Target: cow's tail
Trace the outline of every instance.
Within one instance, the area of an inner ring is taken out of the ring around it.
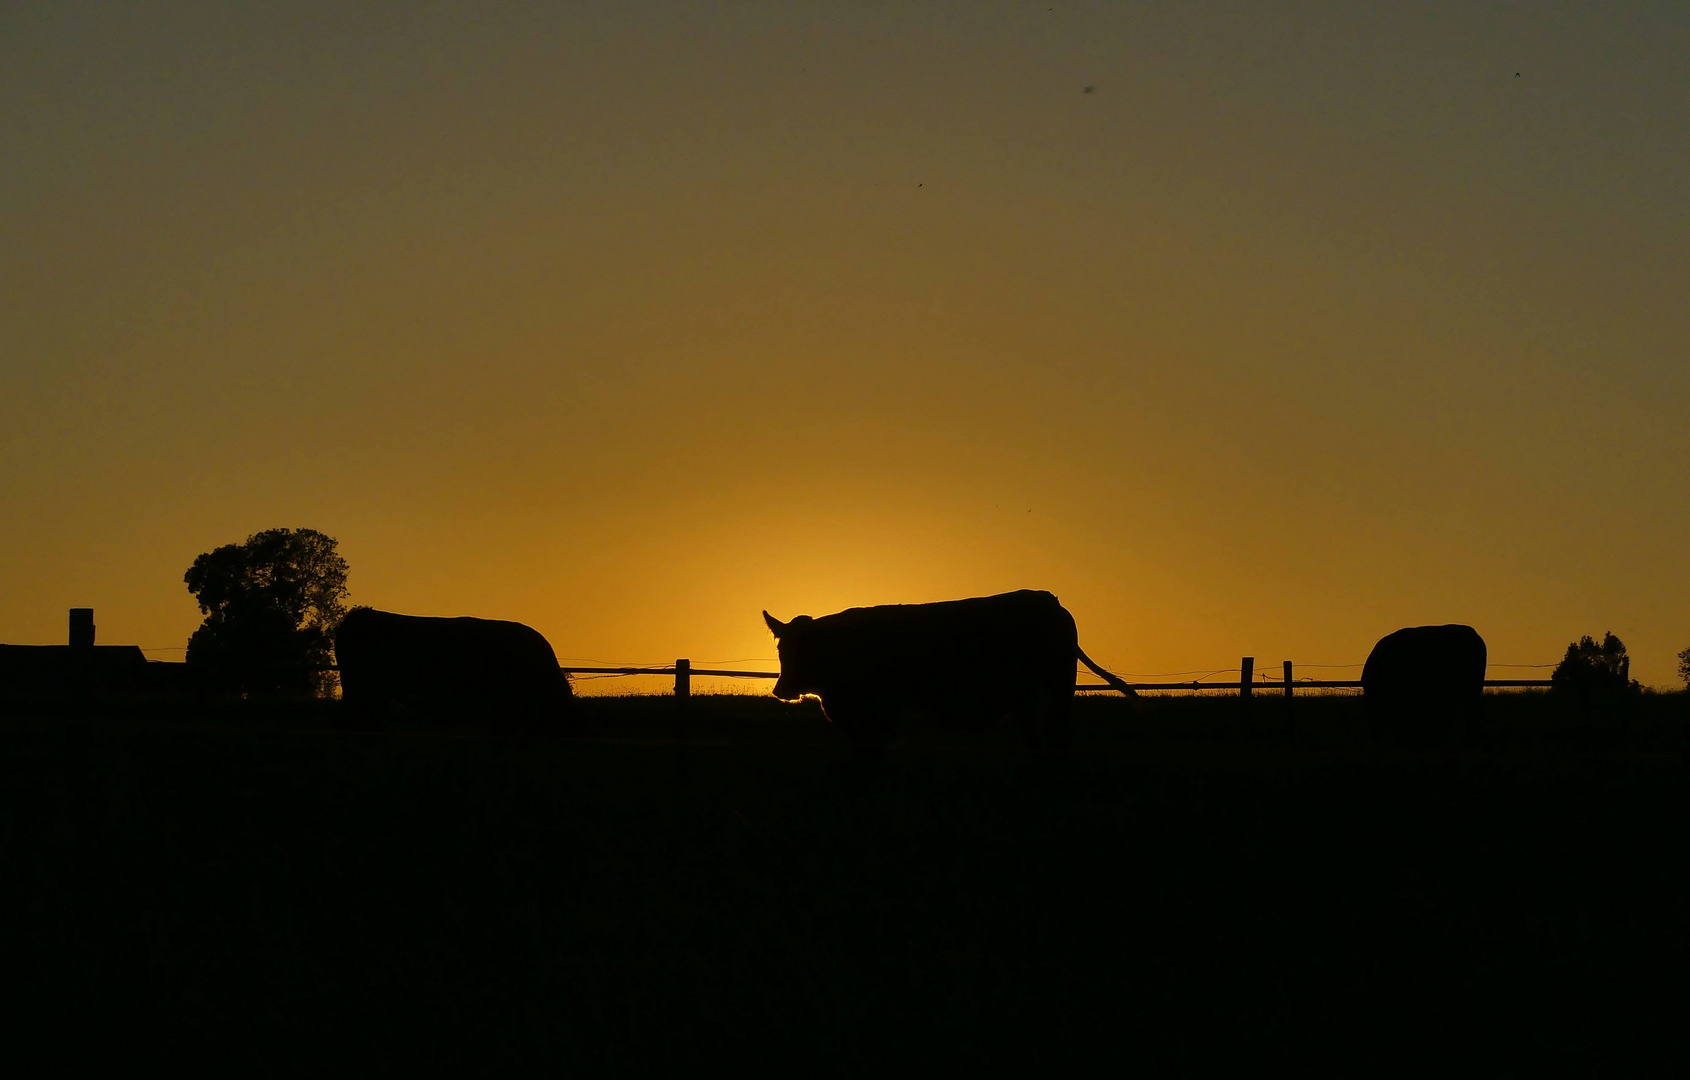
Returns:
[[[1097,664],[1080,648],[1076,646],[1077,657],[1084,665],[1113,688],[1119,691],[1129,698],[1137,698],[1138,694],[1133,688],[1121,679]]]

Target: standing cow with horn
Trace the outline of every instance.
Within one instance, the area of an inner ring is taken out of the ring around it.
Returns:
[[[1076,659],[1128,697],[1137,696],[1128,685],[1093,662],[1078,646],[1075,620],[1050,592],[1024,591],[938,603],[854,608],[817,618],[801,615],[783,623],[764,611],[765,622],[778,641],[781,671],[773,696],[792,702],[810,695],[819,698],[825,713],[863,752],[878,753],[891,738],[899,714],[914,711],[947,726],[979,729],[1012,715],[1035,747],[1064,750],[1071,741]]]

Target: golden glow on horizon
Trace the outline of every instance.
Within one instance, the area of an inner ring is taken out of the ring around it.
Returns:
[[[1043,7],[629,4],[591,10],[514,5],[475,17],[376,5],[292,13],[237,3],[213,20],[186,3],[85,19],[49,5],[10,13],[0,41],[0,284],[0,641],[59,641],[68,606],[95,606],[102,640],[179,648],[198,619],[180,576],[196,554],[270,526],[310,526],[340,538],[355,602],[411,613],[516,618],[543,630],[560,656],[657,663],[772,652],[759,610],[791,615],[1036,588],[1058,594],[1098,662],[1127,673],[1266,663],[1359,663],[1377,636],[1408,623],[1471,621],[1501,663],[1553,662],[1573,637],[1612,629],[1630,645],[1638,678],[1665,686],[1690,635],[1690,428],[1685,198],[1690,20],[1680,5],[1505,11],[1327,4],[1150,11],[1082,3]]]

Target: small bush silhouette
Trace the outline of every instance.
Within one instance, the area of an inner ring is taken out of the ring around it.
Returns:
[[[1599,643],[1587,635],[1569,644],[1564,657],[1551,676],[1553,690],[1575,693],[1582,698],[1617,696],[1635,688],[1636,684],[1629,681],[1629,661],[1624,643],[1609,631]]]
[[[206,618],[189,640],[186,659],[208,687],[242,695],[318,696],[328,693],[334,682],[328,670],[334,631],[344,616],[348,567],[333,538],[311,529],[271,529],[250,536],[243,543],[225,545],[197,557],[183,579]]]

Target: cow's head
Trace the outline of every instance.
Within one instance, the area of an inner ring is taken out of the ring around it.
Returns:
[[[772,692],[780,700],[795,701],[809,694],[820,695],[820,688],[816,681],[815,660],[811,654],[809,632],[814,621],[809,615],[799,615],[784,624],[764,610],[763,614],[766,624],[776,639],[781,665],[781,674]]]

